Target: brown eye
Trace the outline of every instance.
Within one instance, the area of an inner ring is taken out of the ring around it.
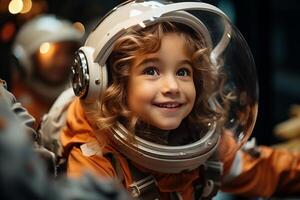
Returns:
[[[143,72],[143,74],[151,76],[155,76],[159,75],[158,69],[157,69],[154,67],[150,67],[146,68]]]
[[[176,74],[178,76],[190,76],[191,75],[191,71],[189,69],[185,68],[182,68],[178,70]]]

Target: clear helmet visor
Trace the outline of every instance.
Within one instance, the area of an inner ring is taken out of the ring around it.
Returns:
[[[258,96],[258,90],[255,67],[252,55],[246,42],[240,33],[221,10],[209,4],[197,2],[167,3],[160,1],[129,1],[112,10],[99,24],[90,35],[87,40],[85,45],[94,48],[93,61],[99,63],[100,66],[105,66],[106,62],[114,47],[115,42],[120,38],[132,30],[141,31],[152,25],[163,22],[171,22],[185,25],[192,29],[194,33],[198,34],[205,40],[205,44],[208,50],[207,58],[211,71],[193,79],[199,78],[203,85],[211,87],[210,93],[205,99],[210,111],[205,112],[201,109],[193,110],[194,114],[198,114],[207,119],[206,124],[205,133],[201,133],[199,140],[180,146],[172,146],[157,144],[138,137],[135,143],[128,143],[128,133],[121,124],[119,129],[114,130],[113,138],[117,146],[122,149],[128,157],[145,167],[149,167],[154,166],[153,170],[164,172],[175,173],[188,169],[193,169],[200,165],[218,149],[224,150],[224,148],[216,148],[223,144],[222,139],[226,137],[234,144],[230,151],[222,152],[226,156],[235,151],[247,140],[252,131],[256,119]],[[213,72],[215,78],[213,84],[210,79],[206,84],[206,76]],[[201,98],[201,90],[196,98]],[[207,112],[207,116],[203,115]]]

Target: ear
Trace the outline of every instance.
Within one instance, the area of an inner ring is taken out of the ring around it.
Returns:
[[[89,104],[95,102],[106,88],[107,86],[107,70],[105,65],[101,66],[96,62],[95,62],[93,57],[94,49],[91,47],[83,46],[75,53],[75,57],[72,68],[72,85],[75,95],[80,97],[85,103]]]

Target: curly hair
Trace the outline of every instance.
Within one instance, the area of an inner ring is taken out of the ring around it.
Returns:
[[[137,31],[133,29],[130,30],[115,42],[113,50],[107,61],[107,67],[111,75],[111,82],[98,101],[96,111],[89,114],[99,130],[109,132],[116,127],[117,122],[121,122],[129,132],[134,139],[135,128],[138,121],[138,117],[132,114],[127,105],[127,90],[130,73],[130,69],[137,55],[143,55],[156,52],[160,49],[162,37],[168,33],[176,33],[186,41],[186,47],[193,52],[192,57],[193,71],[194,69],[193,77],[196,90],[196,100],[193,108],[187,119],[194,124],[198,124],[202,127],[206,127],[214,121],[221,120],[224,116],[224,106],[215,103],[221,95],[224,82],[224,77],[220,67],[211,63],[209,56],[211,49],[206,38],[201,35],[197,34],[194,30],[187,26],[182,24],[169,22],[161,22]]]

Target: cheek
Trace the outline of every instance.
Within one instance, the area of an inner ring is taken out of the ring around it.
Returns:
[[[128,88],[128,95],[129,105],[140,103],[145,103],[151,101],[153,97],[154,93],[153,86],[152,86],[148,84],[138,83]]]
[[[190,94],[190,102],[191,100],[190,109],[190,113],[193,109],[195,104],[196,98],[196,90],[192,90],[194,91]]]
[[[195,87],[193,87],[193,91],[191,97],[192,95],[193,103],[194,105],[196,98],[196,91]]]
[[[196,97],[196,89],[194,83],[192,82],[193,83],[189,83],[185,85],[184,90],[185,91],[187,96],[191,103],[192,102],[194,104]]]
[[[189,86],[185,88],[186,95],[189,103],[189,112],[191,112],[193,110],[197,96],[196,98],[196,90],[194,84],[193,85],[189,85]]]

